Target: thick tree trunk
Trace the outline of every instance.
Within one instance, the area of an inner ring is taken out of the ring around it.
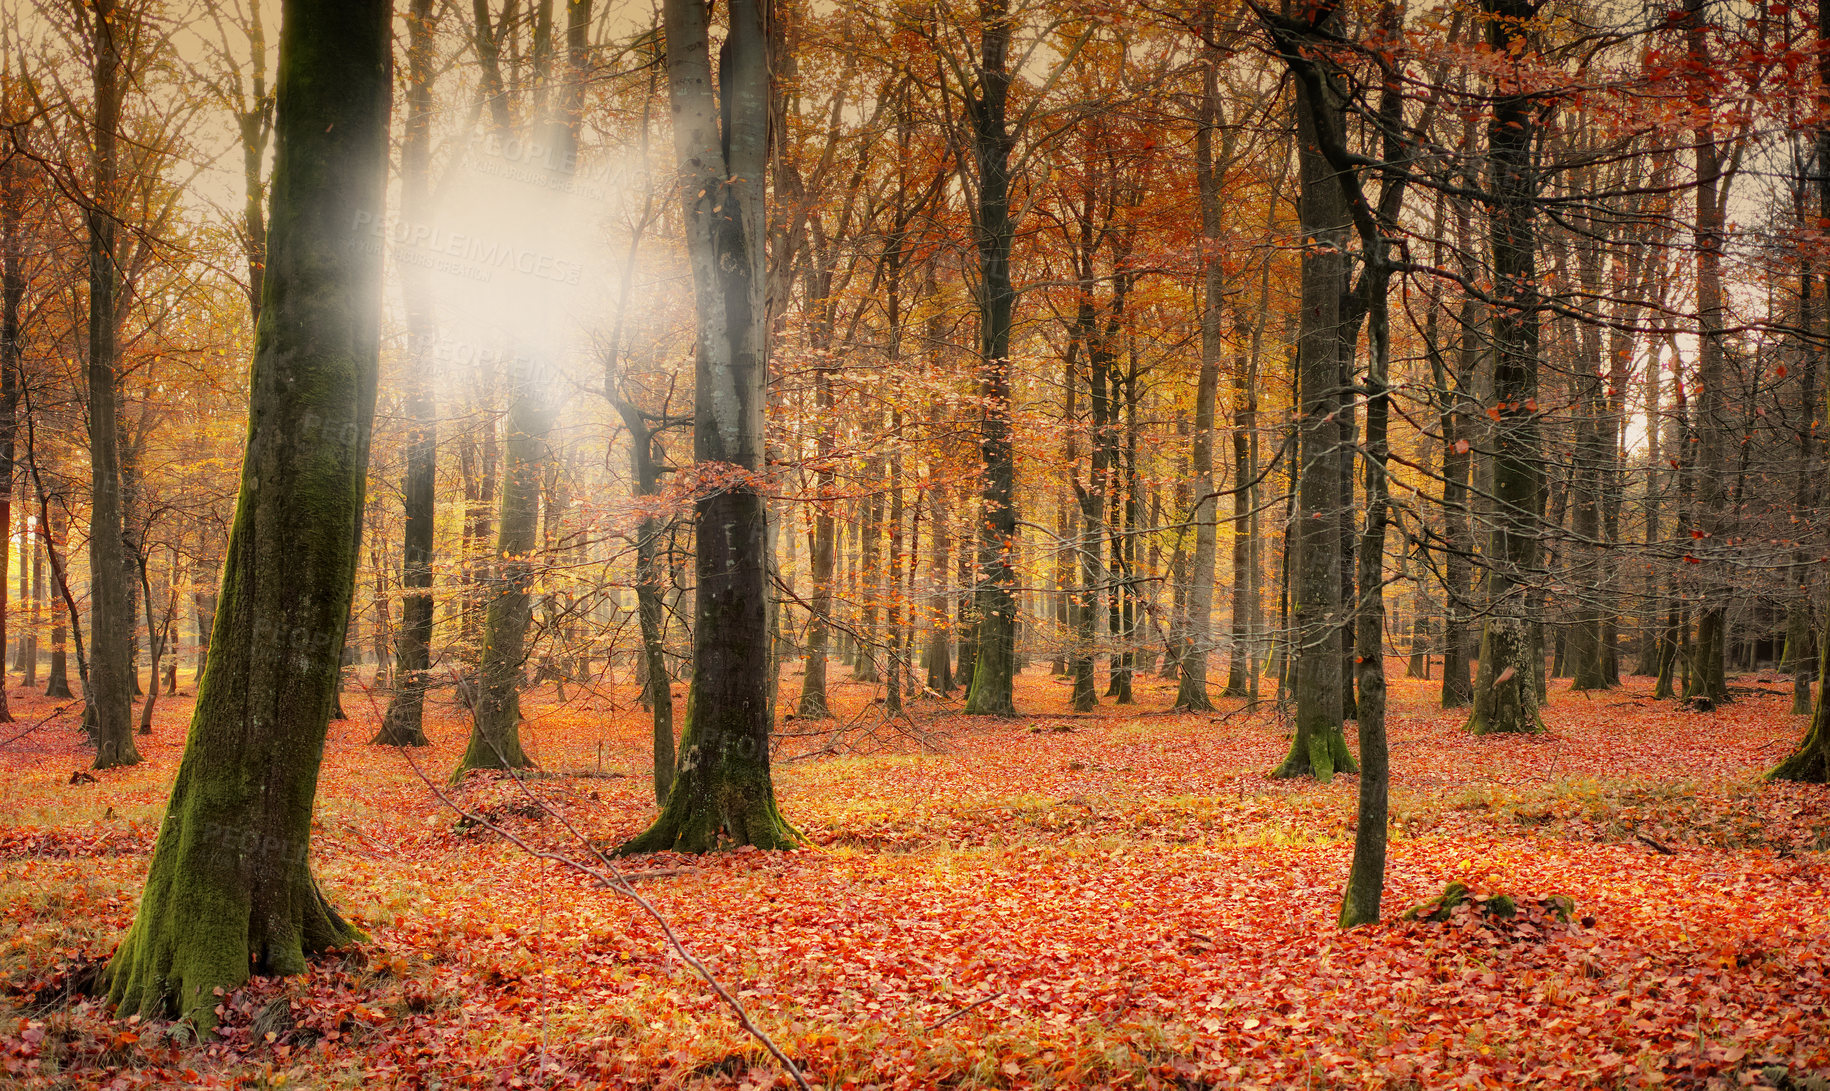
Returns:
[[[133,926],[106,968],[109,999],[122,1014],[184,1017],[202,1029],[215,1025],[219,992],[238,986],[252,974],[301,972],[309,955],[359,938],[319,892],[308,866],[312,806],[352,595],[377,378],[381,261],[363,225],[379,223],[384,202],[390,89],[390,5],[376,0],[287,1],[282,26],[270,256],[252,377],[248,440],[210,661]]]
[[[694,662],[677,778],[659,819],[618,851],[707,851],[732,842],[764,848],[790,848],[802,840],[777,811],[769,766],[773,700],[768,688],[768,514],[756,477],[763,469],[763,424],[768,345],[764,320],[763,188],[769,81],[761,8],[752,0],[734,0],[729,9],[732,28],[715,91],[708,53],[707,10],[696,0],[666,0],[664,7],[669,85],[697,317],[694,452],[700,467],[724,477],[723,486],[697,498]]]
[[[1811,723],[1799,747],[1772,771],[1770,778],[1815,783],[1830,783],[1830,613],[1821,620],[1817,635],[1817,693]],[[1815,454],[1811,424],[1817,414],[1817,366],[1813,351],[1824,351],[1823,347],[1806,344],[1804,352],[1813,357],[1801,377],[1804,400],[1805,425],[1801,432],[1802,479],[1799,488],[1799,499],[1815,499],[1820,487],[1812,471]],[[1819,109],[1830,105],[1830,47],[1830,2],[1820,0],[1817,16],[1818,59],[1820,82]],[[1830,216],[1830,124],[1823,125],[1816,134],[1818,178],[1819,216]],[[1795,707],[1809,690],[1809,682],[1800,672],[1795,684]],[[1826,328],[1830,328],[1830,273],[1824,280]],[[1809,328],[1809,307],[1803,307],[1805,314],[1801,324]],[[1801,648],[1795,654],[1801,659],[1805,657]],[[1830,415],[1830,402],[1826,402],[1825,412]]]

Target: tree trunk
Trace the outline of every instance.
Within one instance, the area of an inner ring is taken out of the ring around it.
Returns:
[[[23,194],[18,175],[21,158],[10,154],[0,161],[0,527],[10,526],[20,398],[20,369],[23,350],[20,315],[25,285],[21,228]],[[5,651],[7,631],[5,575],[10,553],[10,540],[0,544],[0,655]],[[31,537],[23,528],[18,536],[22,586],[31,554]],[[0,723],[14,722],[7,703],[4,672],[0,670]],[[25,625],[20,627],[20,657],[23,661],[28,642]],[[26,508],[22,503],[20,513],[23,523]]]
[[[1212,644],[1212,615],[1217,543],[1217,500],[1215,493],[1213,449],[1220,361],[1223,347],[1221,322],[1225,288],[1220,179],[1214,144],[1220,124],[1219,70],[1223,62],[1219,49],[1211,43],[1204,49],[1200,118],[1196,133],[1196,174],[1202,225],[1203,284],[1200,320],[1201,350],[1193,422],[1191,485],[1194,495],[1194,543],[1189,565],[1188,612],[1175,708],[1191,711],[1210,711],[1213,707],[1207,688],[1207,667]],[[1213,9],[1204,10],[1205,39],[1212,43]]]
[[[437,406],[430,363],[436,335],[432,301],[424,270],[417,263],[403,262],[399,269],[408,336],[406,410],[410,420],[402,494],[404,521],[402,547],[402,618],[395,644],[395,688],[372,744],[399,746],[429,745],[423,727],[425,695],[430,683],[430,649],[434,623],[433,568],[437,472]],[[433,77],[436,61],[433,0],[411,0],[409,20],[407,107],[401,154],[403,218],[420,221],[430,214],[430,172]]]
[[[1692,132],[1697,178],[1695,194],[1696,285],[1699,329],[1696,482],[1696,525],[1702,536],[1695,551],[1705,554],[1697,621],[1697,644],[1683,698],[1701,707],[1712,707],[1729,700],[1725,677],[1727,648],[1727,601],[1734,589],[1719,570],[1728,563],[1727,550],[1733,527],[1726,514],[1726,448],[1729,432],[1723,290],[1721,272],[1724,227],[1723,202],[1727,184],[1713,130],[1710,95],[1701,88],[1712,63],[1706,43],[1702,0],[1685,0],[1686,38],[1692,62],[1703,65],[1692,78],[1698,90],[1693,95],[1700,120]]]
[[[94,24],[95,55],[93,65],[94,114],[93,187],[88,210],[89,334],[86,372],[91,466],[90,575],[93,655],[85,694],[97,749],[94,767],[100,769],[136,764],[141,760],[132,740],[133,636],[131,594],[127,587],[116,396],[119,317],[115,202],[117,179],[116,143],[123,96],[120,47],[117,38],[121,18],[113,0],[96,0]]]
[[[1494,209],[1491,240],[1497,303],[1491,315],[1497,424],[1495,428],[1493,494],[1497,505],[1486,556],[1486,607],[1469,729],[1474,733],[1535,731],[1542,728],[1536,685],[1542,666],[1532,620],[1529,582],[1538,563],[1537,540],[1542,509],[1536,396],[1538,379],[1538,327],[1532,202],[1535,189],[1532,160],[1537,101],[1518,87],[1519,75],[1508,74],[1504,83],[1512,85],[1495,99],[1488,135]],[[1488,0],[1494,17],[1488,33],[1497,55],[1504,56],[1525,40],[1523,26],[1536,10],[1523,0]]]
[[[802,841],[777,810],[770,771],[771,695],[768,691],[768,515],[756,476],[763,470],[763,423],[768,344],[764,320],[763,187],[769,83],[762,12],[754,0],[734,0],[716,91],[708,55],[707,10],[696,0],[664,0],[669,86],[697,318],[694,454],[702,470],[718,472],[726,484],[698,497],[693,675],[676,782],[655,825],[620,848],[623,853],[664,850],[704,852],[730,842],[764,848],[790,848]]]
[[[924,657],[927,689],[943,697],[951,695],[954,687],[950,650],[952,628],[947,588],[950,577],[949,554],[950,528],[944,486],[931,461],[927,488],[930,517],[929,600],[929,630]],[[938,398],[930,404],[928,417],[931,434],[938,435],[943,421],[941,403]],[[931,265],[927,276],[932,276]]]
[[[530,590],[539,572],[534,556],[537,545],[541,487],[550,450],[548,440],[554,415],[537,386],[537,377],[523,373],[505,421],[505,461],[493,572],[495,591],[485,614],[478,684],[470,742],[453,775],[473,769],[517,769],[533,765],[520,743],[520,690],[528,652],[526,639],[534,605]]]
[[[212,655],[133,926],[106,967],[109,999],[121,1014],[185,1017],[201,1030],[214,1026],[219,994],[258,974],[298,974],[310,955],[360,938],[318,891],[307,864],[313,802],[353,591],[378,369],[381,258],[364,226],[379,223],[385,195],[390,67],[390,8],[373,0],[287,1],[283,18],[269,264],[251,383],[250,422],[240,495],[229,542]]]
[[[1011,79],[1008,57],[1012,30],[1008,0],[983,0],[977,93],[967,100],[972,152],[977,169],[977,198],[973,218],[979,261],[980,368],[979,393],[984,405],[981,439],[982,468],[978,541],[978,581],[975,593],[974,659],[965,710],[968,714],[1015,716],[1014,689],[1016,622],[1014,548],[1017,530],[1010,362],[1010,338],[1015,302],[1009,263],[1016,230],[1010,207],[1011,172],[1015,141],[1006,117]]]
[[[834,605],[833,585],[837,537],[837,526],[833,510],[836,481],[836,442],[831,370],[823,366],[816,368],[814,376],[816,408],[820,415],[820,431],[816,441],[819,460],[815,476],[819,498],[811,550],[811,615],[809,619],[805,663],[797,715],[806,719],[823,719],[831,715],[826,692],[830,616]]]
[[[1301,182],[1298,207],[1305,244],[1301,260],[1301,321],[1297,350],[1299,457],[1297,505],[1285,546],[1291,552],[1295,689],[1295,733],[1289,754],[1271,775],[1278,777],[1314,776],[1325,783],[1336,772],[1356,769],[1344,736],[1341,632],[1345,617],[1340,557],[1342,460],[1347,456],[1337,418],[1343,407],[1341,376],[1343,304],[1348,288],[1349,213],[1340,181],[1319,147],[1318,117],[1336,118],[1341,108],[1323,81],[1321,102],[1308,81],[1296,80],[1296,93]]]

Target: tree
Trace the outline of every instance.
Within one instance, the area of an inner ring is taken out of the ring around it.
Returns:
[[[531,588],[540,573],[535,561],[543,486],[553,458],[550,439],[555,413],[547,395],[542,367],[554,366],[556,352],[549,338],[559,316],[548,312],[532,358],[515,351],[509,407],[505,420],[504,463],[493,575],[494,591],[486,609],[471,737],[454,775],[473,769],[515,769],[532,765],[519,739],[521,689],[533,610]],[[577,132],[585,75],[591,0],[567,0],[566,71],[555,87],[552,79],[551,4],[548,0],[534,29],[533,61],[539,106],[552,99],[552,111],[539,118],[532,137],[554,152],[542,171],[554,185],[562,183],[576,164]],[[498,24],[491,27],[486,2],[477,5],[476,46],[484,61],[486,83],[497,86],[492,107],[497,134],[506,142],[514,137],[499,65],[504,36],[513,33],[514,3],[508,4]]]
[[[407,407],[412,420],[402,492],[405,518],[402,539],[402,583],[406,591],[395,652],[396,688],[373,742],[384,745],[427,745],[422,723],[425,697],[429,684],[430,650],[433,628],[432,567],[436,516],[437,406],[428,366],[437,331],[424,268],[416,263],[403,263],[400,270],[411,366],[408,378]],[[407,113],[401,154],[402,202],[410,215],[425,215],[429,206],[434,42],[434,12],[431,0],[412,0],[408,18],[408,52]]]
[[[209,661],[135,921],[104,971],[109,1000],[120,1012],[152,1017],[175,1014],[205,1028],[214,1025],[218,991],[239,985],[250,975],[302,972],[307,957],[359,938],[318,889],[308,863],[313,798],[337,681],[356,568],[378,370],[381,257],[367,226],[378,222],[384,198],[391,80],[389,3],[384,0],[286,0],[282,16],[268,266],[253,368],[247,443]]]
[[[1007,117],[1012,74],[1008,65],[1013,25],[1008,0],[979,0],[980,47],[974,88],[964,91],[977,185],[972,223],[978,252],[979,390],[984,406],[980,443],[982,462],[973,668],[965,708],[968,713],[1013,716],[1016,631],[1015,572],[1012,560],[1018,518],[1015,501],[1015,454],[1012,442],[1010,340],[1016,297],[1009,268],[1016,226],[1009,201],[1015,139]]]
[[[697,316],[694,453],[701,484],[695,503],[697,530],[693,674],[676,778],[662,813],[649,829],[621,847],[623,853],[664,850],[706,852],[728,842],[765,848],[792,848],[802,840],[777,809],[769,768],[773,702],[769,693],[768,560],[767,510],[761,486],[764,395],[768,353],[764,298],[763,209],[770,80],[762,9],[756,0],[734,0],[729,7],[730,27],[719,56],[720,80],[714,85],[709,55],[710,11],[700,0],[664,0],[669,94]]]
[[[99,769],[136,764],[141,760],[132,740],[133,635],[131,593],[126,581],[116,384],[120,311],[116,208],[118,131],[123,97],[121,35],[137,30],[138,10],[120,11],[113,0],[97,0],[94,6],[92,79],[94,104],[91,192],[85,212],[88,227],[89,309],[87,369],[92,492],[90,542],[91,613],[91,660],[85,693],[88,719],[97,748],[94,767]]]
[[[1231,158],[1231,130],[1223,129],[1219,88],[1220,50],[1215,42],[1212,9],[1205,10],[1201,28],[1204,44],[1200,114],[1196,135],[1196,173],[1199,195],[1202,247],[1201,348],[1193,426],[1192,460],[1195,534],[1186,595],[1187,620],[1181,650],[1176,708],[1202,712],[1213,708],[1207,687],[1207,669],[1210,652],[1217,530],[1217,500],[1213,481],[1215,420],[1220,358],[1223,350],[1222,321],[1225,287],[1222,241],[1221,184],[1214,146],[1217,133],[1224,144],[1218,160],[1222,168]]]
[[[1486,558],[1485,593],[1487,615],[1482,633],[1469,728],[1473,733],[1537,731],[1542,727],[1535,684],[1542,665],[1531,662],[1538,653],[1528,583],[1537,565],[1542,498],[1538,429],[1538,312],[1533,205],[1536,182],[1533,155],[1538,102],[1524,85],[1517,58],[1526,47],[1525,29],[1536,14],[1532,0],[1490,0],[1489,41],[1497,56],[1515,58],[1502,70],[1488,130],[1489,184],[1493,205],[1491,241],[1496,303],[1490,317],[1494,350],[1494,418],[1493,493],[1496,506]]]
[[[1299,458],[1298,504],[1287,539],[1293,573],[1296,728],[1290,752],[1272,775],[1281,777],[1314,776],[1326,782],[1337,771],[1355,770],[1343,731],[1343,662],[1339,642],[1345,607],[1341,577],[1339,519],[1346,505],[1341,493],[1342,463],[1348,456],[1343,428],[1342,355],[1352,353],[1344,312],[1349,291],[1348,246],[1351,224],[1345,187],[1322,147],[1326,132],[1340,127],[1345,110],[1332,74],[1318,64],[1315,78],[1295,80],[1300,186],[1298,206],[1305,243],[1301,264],[1301,312],[1297,359]],[[1302,26],[1279,29],[1286,64],[1301,51]],[[1336,21],[1337,5],[1325,5],[1306,28],[1313,33]]]

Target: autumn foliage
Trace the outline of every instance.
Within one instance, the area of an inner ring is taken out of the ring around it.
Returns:
[[[864,685],[835,686],[838,719],[814,730],[786,721],[776,760],[782,804],[814,844],[801,852],[639,857],[622,867],[817,1086],[1147,1086],[1486,1087],[1793,1086],[1830,1068],[1830,885],[1830,796],[1821,787],[1765,784],[1756,778],[1797,736],[1779,688],[1747,677],[1740,701],[1705,715],[1648,699],[1645,679],[1610,694],[1557,696],[1543,736],[1470,738],[1421,681],[1393,685],[1393,841],[1385,921],[1343,933],[1334,926],[1353,824],[1354,777],[1320,786],[1265,777],[1289,743],[1275,715],[1225,700],[1214,714],[1169,714],[1173,683],[1141,679],[1137,714],[1071,714],[1065,685],[1031,672],[1018,678],[1025,719],[966,718],[932,701],[889,723]],[[628,901],[566,865],[537,859],[487,829],[494,824],[535,846],[589,861],[560,818],[607,847],[642,829],[654,814],[646,720],[621,684],[568,704],[532,704],[523,734],[545,773],[526,780],[477,773],[439,800],[468,728],[448,704],[429,705],[429,750],[373,750],[374,706],[346,693],[351,720],[334,723],[314,830],[315,864],[330,894],[372,939],[292,980],[261,979],[222,999],[222,1027],[200,1043],[176,1025],[115,1020],[80,989],[130,920],[190,701],[166,701],[142,767],[71,777],[86,763],[66,711],[0,750],[11,795],[0,835],[5,1081],[22,1086],[784,1086],[784,1078]],[[1399,919],[1454,881],[1472,895],[1439,921]],[[14,704],[28,726],[54,709],[30,696]]]

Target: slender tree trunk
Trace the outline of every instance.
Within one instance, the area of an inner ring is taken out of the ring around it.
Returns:
[[[1215,493],[1213,449],[1220,363],[1223,347],[1221,322],[1225,293],[1223,258],[1220,163],[1216,163],[1214,143],[1221,121],[1219,89],[1220,50],[1209,44],[1203,57],[1200,118],[1196,133],[1196,173],[1202,224],[1203,250],[1200,359],[1193,421],[1192,472],[1194,543],[1189,566],[1188,618],[1175,708],[1202,712],[1213,708],[1207,688],[1207,668],[1212,645],[1212,615],[1217,543],[1217,499]],[[1214,16],[1210,8],[1203,16],[1206,37],[1211,41]]]
[[[1013,25],[1007,0],[980,0],[981,44],[978,86],[968,105],[973,157],[977,168],[977,197],[973,220],[979,259],[980,366],[979,393],[985,406],[981,430],[982,467],[973,667],[965,709],[968,714],[1013,716],[1016,635],[1015,572],[1012,555],[1017,531],[1010,361],[1010,336],[1016,298],[1009,269],[1015,229],[1010,206],[1011,171],[1015,140],[1006,118],[1011,80],[1008,58]]]
[[[805,719],[821,719],[831,715],[826,692],[829,632],[834,600],[833,591],[837,530],[833,507],[838,501],[833,495],[836,485],[836,426],[831,370],[823,366],[816,368],[814,376],[816,410],[821,416],[816,446],[819,461],[816,476],[819,497],[811,553],[811,605],[803,681],[796,714]]]
[[[410,420],[402,494],[404,514],[401,579],[403,594],[401,624],[395,643],[395,687],[373,744],[420,747],[429,743],[423,729],[424,701],[430,682],[430,652],[434,621],[433,579],[437,470],[437,406],[430,363],[437,334],[431,296],[423,268],[409,261],[399,267],[408,336],[406,408]],[[431,0],[411,0],[408,24],[406,115],[401,157],[403,215],[411,222],[429,218],[432,99],[435,57],[434,5]]]
[[[1504,91],[1495,100],[1488,135],[1494,206],[1491,242],[1497,301],[1491,316],[1496,424],[1493,495],[1498,506],[1486,555],[1486,607],[1469,729],[1474,733],[1535,731],[1542,728],[1536,685],[1543,665],[1531,612],[1531,580],[1538,566],[1537,542],[1542,508],[1537,417],[1538,343],[1532,157],[1537,101],[1516,84],[1522,77],[1508,72]],[[1523,0],[1491,0],[1490,45],[1503,57],[1525,40],[1523,26],[1536,10]]]
[[[133,636],[131,594],[127,586],[116,395],[119,316],[115,202],[117,182],[116,146],[123,94],[119,35],[122,18],[113,0],[95,0],[94,15],[95,56],[92,69],[94,100],[93,192],[88,209],[89,333],[86,371],[91,463],[90,575],[93,652],[86,692],[97,748],[94,766],[99,769],[136,764],[140,759],[132,739]]]
[[[34,520],[34,531],[27,540],[32,559],[33,592],[29,616],[29,645],[26,668],[23,684],[29,688],[37,686],[40,654],[40,635],[42,631],[44,606],[47,596],[44,548],[42,542],[45,533],[42,521]],[[21,503],[27,502],[22,479]]]
[[[1692,675],[1683,696],[1701,709],[1728,701],[1725,673],[1727,652],[1727,601],[1733,590],[1720,569],[1728,562],[1723,552],[1734,530],[1726,512],[1728,377],[1724,327],[1724,299],[1721,276],[1724,223],[1722,198],[1727,184],[1713,130],[1712,101],[1704,87],[1711,62],[1706,42],[1702,0],[1685,0],[1686,37],[1692,62],[1703,65],[1693,77],[1698,123],[1692,132],[1697,178],[1695,193],[1696,286],[1699,328],[1697,421],[1696,524],[1703,537],[1695,552],[1705,553]]]
[[[312,806],[353,591],[378,368],[381,261],[360,224],[379,222],[385,196],[390,68],[390,5],[369,0],[287,1],[283,17],[269,264],[253,369],[249,433],[212,654],[135,920],[105,971],[109,999],[121,1014],[186,1017],[202,1030],[214,1026],[220,995],[255,974],[298,974],[310,955],[360,938],[323,898],[308,865]]]
[[[540,571],[535,559],[541,488],[546,462],[552,457],[548,443],[554,415],[532,375],[522,375],[505,421],[505,460],[497,540],[492,570],[494,590],[485,614],[476,705],[469,745],[455,772],[459,775],[471,769],[514,769],[533,765],[520,743],[520,689],[529,651],[526,640],[533,609],[531,588]]]
[[[17,439],[22,352],[21,309],[25,285],[21,223],[23,191],[18,175],[21,164],[19,156],[8,154],[0,160],[0,526],[10,526]],[[0,543],[0,654],[5,650],[7,619],[5,580],[11,541]],[[21,551],[20,569],[23,586],[31,550],[29,534],[23,527],[18,537]],[[14,722],[7,703],[4,672],[0,670],[0,723]],[[26,627],[22,626],[19,641],[22,660],[27,644]],[[19,516],[24,523],[25,507],[22,503]],[[21,602],[26,596],[22,585]]]
[[[1341,576],[1341,463],[1347,456],[1337,418],[1343,407],[1341,376],[1343,301],[1348,291],[1349,213],[1340,182],[1319,146],[1318,116],[1336,117],[1341,109],[1323,81],[1321,102],[1307,80],[1295,81],[1301,182],[1298,207],[1305,244],[1301,264],[1301,322],[1297,350],[1299,428],[1297,507],[1285,547],[1291,552],[1296,722],[1291,750],[1272,775],[1279,777],[1314,776],[1325,782],[1337,771],[1355,771],[1344,736],[1341,632],[1346,614]]]
[[[954,687],[950,650],[952,629],[947,588],[950,578],[950,536],[945,490],[934,462],[930,461],[929,483],[927,489],[930,512],[929,550],[929,631],[924,659],[927,689],[943,697],[952,695]],[[940,400],[936,399],[930,403],[928,419],[930,434],[938,435],[943,421]]]

